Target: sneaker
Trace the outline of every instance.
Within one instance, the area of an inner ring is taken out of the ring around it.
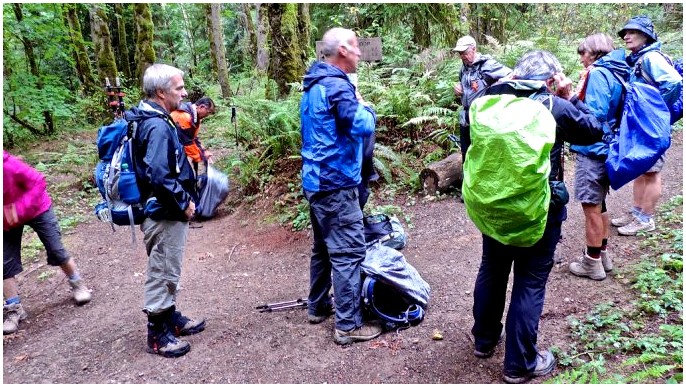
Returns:
[[[14,304],[4,304],[3,308],[6,314],[5,319],[3,323],[3,334],[11,334],[17,332],[18,328],[19,322],[25,320],[28,316],[23,307],[21,303],[16,303]]]
[[[635,217],[633,213],[630,211],[620,217],[611,219],[611,222],[612,226],[618,227],[622,227],[627,225],[634,221]]]
[[[373,339],[377,337],[382,333],[382,328],[378,325],[368,324],[364,324],[360,327],[349,331],[343,331],[335,328],[334,336],[334,340],[337,344],[342,345],[351,344],[349,343],[365,341]]]
[[[655,230],[655,224],[652,218],[647,222],[643,222],[639,219],[637,217],[634,221],[622,227],[618,228],[618,234],[626,236],[632,236],[636,235],[639,231],[646,231],[646,232]]]
[[[584,254],[582,258],[579,262],[574,262],[570,263],[569,268],[571,273],[577,276],[583,277],[587,277],[594,280],[603,280],[607,277],[600,258],[591,258],[584,250]]]
[[[475,348],[473,353],[477,357],[483,359],[490,358],[495,352],[496,347],[504,340],[505,336],[505,328],[503,327],[499,338],[495,345],[489,350],[485,351],[481,351]]]
[[[154,325],[156,324],[148,323],[148,345],[147,352],[169,358],[174,358],[182,356],[190,351],[190,345],[188,342],[177,339],[169,329],[166,323],[160,323],[158,327]]]
[[[519,384],[524,383],[535,377],[544,376],[550,373],[554,370],[556,361],[553,355],[550,351],[546,350],[538,352],[537,356],[535,369],[531,372],[522,376],[510,376],[503,372],[503,379],[506,383],[515,384]]]
[[[86,286],[82,278],[77,280],[68,280],[69,283],[72,288],[72,296],[77,305],[82,305],[91,301],[91,292]]]
[[[184,316],[181,312],[174,310],[171,316],[171,321],[170,326],[172,329],[174,335],[178,337],[181,336],[192,335],[201,332],[205,329],[205,320],[198,321]]]
[[[308,322],[311,324],[317,324],[321,323],[327,319],[327,318],[335,313],[335,307],[331,304],[325,311],[323,314],[319,315],[308,314]]]
[[[605,272],[609,272],[613,270],[613,262],[611,254],[608,249],[604,250],[601,250],[601,254],[600,256],[602,264],[603,267]]]

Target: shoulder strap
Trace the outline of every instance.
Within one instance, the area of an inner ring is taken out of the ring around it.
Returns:
[[[535,92],[529,96],[529,98],[535,101],[539,102],[545,106],[544,102],[547,97],[548,100],[548,110],[552,112],[553,102],[552,94],[551,94],[547,92]]]
[[[657,50],[655,51],[650,51],[642,55],[637,62],[635,68],[635,73],[637,77],[641,77],[647,81],[651,86],[657,87],[657,83],[654,80],[649,73],[642,70],[642,64],[646,56],[652,52],[656,52],[660,54],[667,62],[670,66],[674,65],[670,57],[661,51]]]

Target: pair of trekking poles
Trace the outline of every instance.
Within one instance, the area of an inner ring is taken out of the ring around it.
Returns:
[[[259,305],[255,308],[261,313],[266,312],[278,311],[280,310],[301,309],[305,309],[308,305],[308,300],[301,298],[297,298],[299,299],[287,301],[283,301]],[[379,243],[379,244],[394,238],[397,236],[397,232],[394,231],[389,234],[383,237],[370,242],[366,243],[367,249],[375,244]]]

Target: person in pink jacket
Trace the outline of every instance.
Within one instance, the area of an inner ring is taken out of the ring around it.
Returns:
[[[21,243],[24,226],[28,225],[37,233],[47,252],[48,265],[59,266],[68,278],[74,300],[79,306],[91,301],[91,294],[77,270],[76,264],[63,246],[58,222],[52,207],[51,199],[46,189],[46,181],[42,174],[18,158],[3,150],[3,293],[5,300],[3,307],[5,318],[3,324],[3,334],[11,334],[18,330],[19,322],[27,318],[27,314],[24,310],[20,301],[16,276],[23,271],[21,259]]]

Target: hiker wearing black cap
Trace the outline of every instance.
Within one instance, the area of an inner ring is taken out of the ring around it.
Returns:
[[[631,51],[630,55],[626,58],[627,63],[632,69],[629,79],[630,83],[639,82],[656,86],[667,106],[672,106],[682,96],[683,84],[683,79],[661,51],[662,43],[658,41],[658,36],[650,19],[645,16],[638,16],[630,19],[617,34],[624,40],[627,49]],[[666,157],[664,155],[647,172],[633,181],[633,208],[621,217],[612,219],[610,223],[618,228],[619,235],[635,235],[640,231],[651,231],[655,229],[655,225],[653,217],[657,203],[661,195],[661,171]]]

